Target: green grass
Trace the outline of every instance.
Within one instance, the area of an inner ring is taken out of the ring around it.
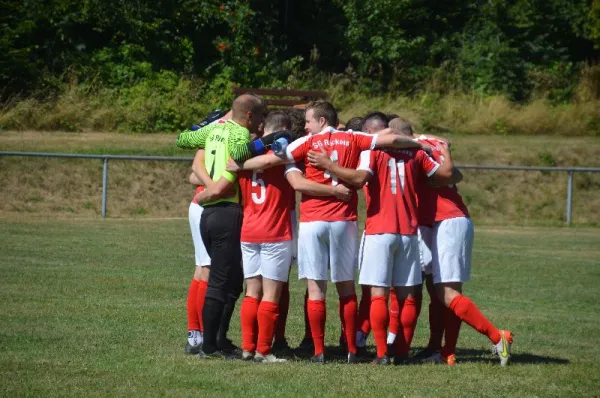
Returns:
[[[248,396],[301,395],[305,396],[478,395],[498,396],[595,395],[600,381],[600,332],[598,292],[600,281],[600,231],[593,229],[476,228],[473,277],[465,291],[493,322],[516,333],[513,365],[502,369],[490,355],[487,339],[463,325],[458,352],[459,364],[452,368],[437,366],[378,367],[333,363],[321,368],[301,361],[277,366],[218,361],[205,362],[183,354],[186,324],[185,298],[192,271],[192,247],[186,220],[44,220],[29,218],[0,223],[0,382],[0,396],[120,396],[175,395]],[[304,285],[293,277],[288,333],[291,344],[297,346],[303,334],[302,301]],[[334,289],[329,289],[327,345],[335,345],[340,330]],[[425,304],[413,346],[422,348],[427,338],[427,308]],[[239,343],[239,319],[236,314],[230,336]]]

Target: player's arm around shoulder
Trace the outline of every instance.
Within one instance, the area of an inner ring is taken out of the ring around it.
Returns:
[[[228,138],[228,144],[229,154],[231,158],[238,162],[243,162],[251,157],[251,153],[248,147],[251,141],[249,132],[246,128],[239,126],[232,126]]]
[[[429,146],[420,143],[416,140],[412,138],[402,134],[390,128],[387,128],[376,134],[376,141],[374,147],[377,148],[389,148],[391,147],[409,149],[422,149],[426,151],[430,152]]]
[[[443,160],[440,165],[435,172],[431,177],[432,181],[435,185],[450,185],[459,183],[463,179],[463,175],[458,168],[455,167],[449,150],[447,145],[441,145],[440,150]]]
[[[176,141],[176,145],[181,148],[186,149],[190,149],[205,148],[207,138],[211,131],[215,128],[215,124],[210,124],[195,131],[191,130],[186,130],[179,134]]]
[[[247,160],[242,162],[237,162],[233,159],[229,159],[226,169],[229,172],[236,173],[242,170],[263,170],[280,165],[285,164],[290,162],[283,158],[279,157],[273,153],[269,153],[267,154],[258,156]]]

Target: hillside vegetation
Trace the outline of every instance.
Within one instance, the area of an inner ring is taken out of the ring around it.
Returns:
[[[5,218],[54,217],[98,217],[101,211],[102,160],[92,160],[31,158],[2,156],[0,160],[0,214]],[[567,173],[486,171],[464,170],[465,179],[460,185],[460,191],[477,223],[508,224],[543,224],[562,225],[565,219]],[[156,162],[111,160],[109,164],[108,211],[110,217],[185,217],[194,189],[187,182],[191,162]],[[600,166],[600,148],[597,138],[583,137],[460,136],[450,135],[457,164],[548,166]],[[0,146],[3,150],[182,156],[192,156],[193,152],[178,150],[174,144],[175,135],[129,135],[109,133],[66,133],[0,132]],[[576,173],[574,181],[573,223],[583,225],[600,225],[600,174]]]

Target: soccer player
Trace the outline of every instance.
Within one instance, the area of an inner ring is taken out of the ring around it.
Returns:
[[[453,166],[449,161],[442,167],[421,150],[413,149],[388,149],[380,151],[368,151],[362,153],[359,169],[344,168],[321,153],[313,151],[308,155],[312,165],[329,171],[348,183],[358,187],[365,186],[365,194],[367,206],[367,216],[365,230],[361,247],[359,284],[370,287],[370,318],[377,349],[375,364],[388,365],[390,361],[387,352],[386,334],[389,320],[387,304],[389,288],[393,286],[399,299],[400,315],[404,328],[404,334],[398,341],[398,353],[394,363],[401,363],[407,356],[417,317],[415,312],[414,297],[416,287],[421,284],[421,271],[418,263],[417,224],[417,200],[415,186],[421,175],[439,183],[453,182]],[[372,132],[377,132],[387,127],[386,116],[378,111],[365,116],[365,126]]]
[[[243,359],[253,359],[257,362],[285,362],[271,353],[271,345],[279,316],[279,302],[284,286],[287,282],[294,250],[293,245],[292,217],[295,206],[294,187],[302,192],[316,196],[334,196],[348,201],[351,197],[351,190],[341,185],[334,187],[305,180],[300,171],[293,165],[282,165],[265,170],[256,170],[252,172],[241,172],[239,177],[244,209],[244,218],[241,237],[244,274],[246,281],[246,294],[242,303],[241,314]],[[265,119],[264,133],[266,137],[275,131],[291,129],[291,120],[283,111],[272,111]]]
[[[366,355],[366,349],[367,339],[371,329],[370,319],[371,297],[371,286],[361,284],[361,298],[358,309],[358,327],[356,339],[357,348],[360,354]],[[366,132],[372,134],[376,133],[388,127],[388,120],[386,115],[380,112],[370,112],[363,118],[354,118],[355,120],[357,130]],[[357,127],[359,122],[362,123],[361,127]]]
[[[188,338],[185,347],[185,352],[189,354],[198,354],[201,348],[203,340],[203,336],[202,311],[207,287],[210,268],[210,258],[203,243],[200,231],[200,222],[203,209],[198,203],[195,196],[190,204],[188,214],[195,254],[195,263],[196,265],[193,278],[188,291],[187,304],[188,326]],[[190,183],[197,186],[195,194],[202,192],[205,185],[210,185],[212,181],[203,166],[204,162],[204,150],[198,150],[194,158],[190,179]]]
[[[513,336],[510,331],[497,329],[480,311],[470,299],[462,294],[462,284],[470,279],[471,267],[471,260],[474,232],[467,208],[454,184],[434,188],[420,183],[418,193],[419,203],[420,221],[425,224],[432,224],[433,228],[430,246],[432,255],[432,275],[434,285],[438,298],[448,310],[444,314],[444,324],[445,344],[435,360],[451,365],[456,362],[455,349],[462,320],[482,334],[486,335],[493,344],[502,366],[506,366],[509,362]],[[419,139],[433,148],[433,158],[440,163],[451,162],[451,157],[446,143],[440,139],[423,136]],[[408,136],[412,136],[412,129],[409,123],[399,120],[398,130]]]
[[[194,248],[196,265],[194,275],[188,291],[187,302],[188,328],[188,338],[185,347],[185,352],[189,354],[198,354],[203,340],[203,331],[202,314],[210,270],[210,260],[200,233],[200,222],[203,209],[198,203],[194,195],[190,204],[188,215]],[[204,150],[197,150],[192,165],[192,172],[189,177],[189,182],[197,187],[195,195],[200,193],[213,182],[206,170],[204,163]],[[208,124],[222,122],[231,118],[231,111],[227,112],[216,110],[198,124],[204,126]]]
[[[264,103],[260,97],[249,94],[244,94],[235,99],[232,106],[232,119],[206,126],[196,131],[188,131],[178,135],[177,146],[185,148],[200,148],[206,151],[205,167],[214,183],[196,196],[198,203],[204,207],[201,222],[201,234],[211,260],[211,269],[203,311],[204,340],[199,356],[203,358],[229,357],[236,353],[237,348],[226,336],[237,298],[242,291],[243,275],[241,264],[241,246],[240,239],[242,219],[242,212],[239,202],[239,188],[235,175],[225,170],[228,159],[243,160],[251,155],[250,133],[257,133],[264,118]]]
[[[340,301],[340,317],[344,326],[348,348],[348,363],[357,362],[355,340],[356,334],[357,299],[354,289],[354,273],[357,257],[357,197],[354,192],[351,202],[346,203],[331,197],[317,197],[303,194],[300,211],[299,246],[299,278],[308,280],[308,314],[314,346],[314,355],[311,360],[320,363],[324,362],[324,346],[326,311],[325,298],[329,267],[331,279],[336,285]],[[381,146],[422,147],[411,140],[388,131],[378,135],[374,135],[350,131],[339,131],[335,129],[338,119],[336,110],[331,103],[321,100],[312,102],[306,108],[306,130],[310,134],[297,140],[288,146],[285,158],[280,158],[272,154],[261,156],[244,163],[243,169],[263,169],[286,163],[303,161],[306,168],[306,178],[319,183],[335,186],[339,184],[337,176],[317,169],[309,164],[307,157],[309,150],[323,148],[333,160],[346,167],[357,168],[361,151]]]
[[[363,131],[362,128],[364,121],[365,120],[361,117],[353,117],[347,122],[346,126],[346,130],[361,131]]]

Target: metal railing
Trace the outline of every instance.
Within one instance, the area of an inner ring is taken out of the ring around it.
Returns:
[[[106,217],[107,211],[107,204],[108,194],[107,190],[108,180],[108,163],[109,159],[120,160],[153,161],[186,161],[191,162],[193,157],[150,156],[116,155],[86,154],[53,153],[33,152],[0,151],[0,156],[50,157],[59,158],[98,159],[103,160],[102,197],[102,217]],[[570,226],[572,217],[573,178],[574,172],[589,172],[596,173],[600,172],[600,167],[542,167],[520,166],[496,166],[474,165],[456,165],[461,169],[484,170],[509,171],[536,171],[559,172],[567,172],[566,224]]]

